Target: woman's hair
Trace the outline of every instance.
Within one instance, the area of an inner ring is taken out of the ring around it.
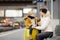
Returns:
[[[47,9],[46,8],[42,8],[39,10],[46,14],[47,13]]]

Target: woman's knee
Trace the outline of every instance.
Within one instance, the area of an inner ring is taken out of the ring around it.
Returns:
[[[38,34],[36,37],[36,40],[39,40],[40,39]]]
[[[43,36],[44,35],[38,34],[36,37],[37,40],[43,40],[44,39]]]
[[[36,37],[37,39],[41,39],[43,37],[38,34]]]

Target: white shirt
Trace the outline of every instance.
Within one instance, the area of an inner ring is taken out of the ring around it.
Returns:
[[[41,26],[34,27],[37,28],[35,29],[41,30],[45,32],[53,32],[51,24],[51,18],[49,17],[42,17],[41,20]]]

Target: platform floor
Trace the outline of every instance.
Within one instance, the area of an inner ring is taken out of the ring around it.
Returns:
[[[24,30],[26,29],[22,28],[24,29],[19,29],[11,31],[5,32],[0,33],[0,40],[24,40]],[[60,36],[52,39],[47,39],[50,40],[60,40]]]
[[[0,33],[0,40],[23,40],[24,38],[23,37],[24,33],[24,29],[19,29],[15,30],[6,32]]]

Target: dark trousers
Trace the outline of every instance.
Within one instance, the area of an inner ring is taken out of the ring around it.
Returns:
[[[44,40],[46,38],[51,38],[53,36],[53,32],[45,32],[37,34],[36,40]]]
[[[29,31],[30,35],[32,35],[32,31],[33,29],[34,28],[30,27],[30,33]]]

